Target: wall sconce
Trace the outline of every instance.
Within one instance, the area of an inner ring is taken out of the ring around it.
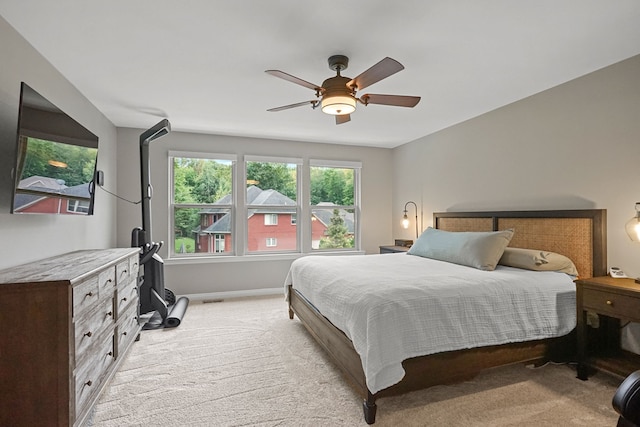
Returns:
[[[632,241],[636,242],[640,242],[640,202],[636,202],[635,207],[636,215],[627,222],[625,226],[625,230]]]
[[[404,213],[402,223],[403,228],[408,229],[409,225],[409,220],[407,214],[407,206],[412,203],[415,209],[415,222],[416,240],[419,236],[418,235],[418,214],[417,207],[416,203],[412,201],[407,201],[404,207]]]
[[[640,202],[635,202],[635,208],[636,212],[635,216],[628,221],[625,226],[626,232],[632,241],[636,242],[640,242]],[[640,284],[640,277],[635,279],[635,283]]]

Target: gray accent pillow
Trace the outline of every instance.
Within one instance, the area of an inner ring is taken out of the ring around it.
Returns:
[[[514,229],[492,232],[451,232],[428,227],[409,250],[408,254],[444,261],[490,271],[494,270],[504,251],[513,236]]]
[[[531,270],[538,271],[554,271],[563,272],[577,278],[578,272],[573,262],[566,256],[553,252],[540,250],[516,248],[506,248],[499,262],[502,265]]]

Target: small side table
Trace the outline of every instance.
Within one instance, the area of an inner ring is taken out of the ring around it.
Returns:
[[[576,281],[577,293],[577,356],[578,360],[577,375],[580,380],[587,380],[590,368],[601,369],[623,377],[640,368],[640,356],[620,348],[620,320],[627,322],[640,322],[640,285],[632,279],[605,277],[582,279]],[[600,323],[598,330],[591,330],[587,325],[587,312],[593,312],[599,315]],[[594,339],[598,342],[588,342]]]
[[[380,254],[395,253],[407,252],[410,248],[409,247],[401,246],[396,246],[390,245],[388,246],[379,246]]]

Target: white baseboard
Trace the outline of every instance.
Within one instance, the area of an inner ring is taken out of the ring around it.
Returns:
[[[226,299],[248,297],[252,297],[276,295],[281,295],[284,299],[285,292],[284,287],[280,287],[276,288],[267,288],[261,289],[245,290],[221,292],[203,293],[180,295],[187,297],[190,301],[197,302],[205,302],[218,301]]]

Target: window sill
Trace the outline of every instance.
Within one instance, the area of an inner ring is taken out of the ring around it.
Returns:
[[[204,256],[182,257],[176,257],[164,259],[165,265],[198,264],[211,263],[255,262],[268,261],[294,260],[306,256],[316,256],[320,255],[325,256],[350,255],[364,255],[366,251],[349,250],[351,251],[326,251],[307,253],[295,253],[263,254],[255,254],[240,256]]]

